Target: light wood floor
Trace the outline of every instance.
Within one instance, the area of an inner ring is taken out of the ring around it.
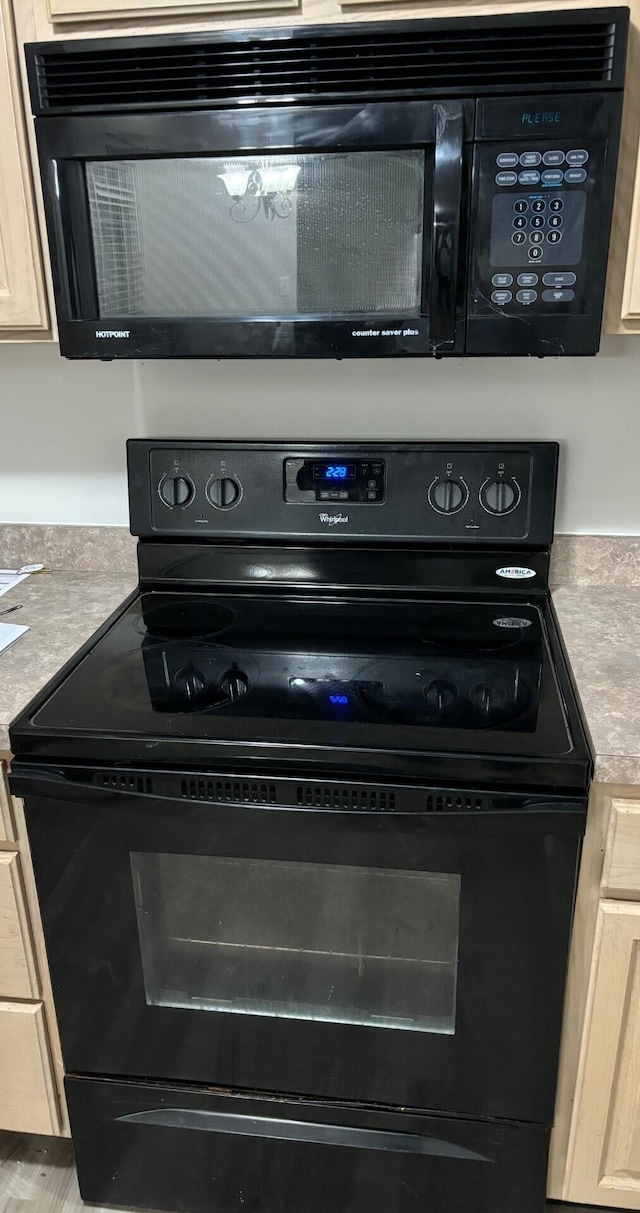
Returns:
[[[83,1209],[95,1213],[111,1213],[96,1206],[85,1206],[80,1198],[74,1164],[72,1147],[70,1141],[46,1137],[24,1137],[14,1134],[0,1132],[0,1213],[82,1213]],[[547,1205],[547,1213],[592,1213],[582,1206],[551,1204]]]

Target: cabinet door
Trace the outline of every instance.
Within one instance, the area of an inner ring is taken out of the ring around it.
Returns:
[[[640,144],[638,151],[634,200],[631,221],[622,308],[622,319],[630,321],[640,321]]]
[[[36,998],[39,992],[20,871],[18,852],[3,849],[0,853],[0,996],[27,999]]]
[[[21,104],[16,50],[9,0],[0,0],[0,330],[47,328],[47,313],[26,141]]]
[[[58,1134],[59,1120],[56,1095],[52,1080],[42,1003],[14,1002],[0,1000],[0,1130],[41,1134]]]
[[[76,21],[102,21],[113,19],[172,17],[180,18],[194,14],[236,13],[240,16],[249,16],[253,11],[260,12],[272,9],[297,8],[300,0],[47,0],[49,19],[53,24]]]
[[[640,904],[614,901],[601,901],[599,908],[588,1002],[589,1008],[583,1041],[582,1064],[577,1086],[568,1164],[568,1181],[563,1198],[574,1202],[640,1210]]]

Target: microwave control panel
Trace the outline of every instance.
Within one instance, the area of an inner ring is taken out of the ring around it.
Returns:
[[[603,152],[602,142],[557,140],[551,136],[543,142],[517,140],[477,146],[475,171],[478,184],[478,226],[476,232],[476,253],[471,286],[471,314],[501,314],[526,319],[527,314],[581,313],[589,309],[589,219],[598,191]]]

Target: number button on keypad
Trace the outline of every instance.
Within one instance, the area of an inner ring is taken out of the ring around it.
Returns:
[[[527,212],[528,208],[528,201],[524,199],[520,199],[515,202],[513,207],[514,211],[518,214],[523,214]]]
[[[549,219],[549,226],[552,228],[557,228],[561,227],[563,223],[563,219],[561,215],[557,214],[552,214]]]
[[[555,213],[562,211],[564,204],[563,199],[559,198],[553,198],[550,203],[550,210]]]
[[[546,205],[545,200],[541,199],[535,199],[532,204],[532,210],[538,214],[544,212]]]
[[[533,228],[543,228],[545,221],[545,217],[542,215],[533,215],[531,222]]]
[[[514,228],[519,229],[524,229],[527,225],[527,220],[525,216],[520,215],[516,215],[513,220],[513,224]]]

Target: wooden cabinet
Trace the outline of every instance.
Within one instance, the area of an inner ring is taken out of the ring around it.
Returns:
[[[630,788],[627,795],[613,794],[601,787],[593,790],[578,896],[567,993],[556,1117],[550,1160],[549,1195],[563,1201],[640,1210],[640,798]]]
[[[237,13],[244,15],[254,11],[258,13],[274,9],[298,8],[298,0],[47,0],[49,18],[52,23],[75,22],[80,21],[87,22],[136,18],[149,19],[172,16],[178,19],[196,14]]]
[[[599,905],[593,960],[591,999],[583,1068],[574,1106],[574,1116],[578,1123],[567,1200],[640,1210],[640,903],[603,900]]]
[[[6,778],[5,768],[4,764],[0,762],[0,843],[14,837],[14,829],[12,817],[10,795]]]
[[[56,1093],[52,1081],[46,1030],[42,1003],[25,1003],[0,1000],[0,1126],[4,1129],[23,1132],[46,1134],[58,1134],[59,1130]]]
[[[32,188],[31,170],[24,126],[12,13],[8,0],[0,0],[0,333],[7,330],[44,330],[49,325]]]
[[[17,851],[0,851],[0,991],[3,996],[26,999],[37,997],[39,993],[37,975],[33,955],[29,923],[25,905],[19,857]]]
[[[623,299],[622,304],[622,317],[623,321],[640,323],[640,145],[639,143],[637,162],[634,197],[631,220]]]
[[[640,800],[611,798],[610,816],[601,883],[601,893],[603,897],[640,899]]]

